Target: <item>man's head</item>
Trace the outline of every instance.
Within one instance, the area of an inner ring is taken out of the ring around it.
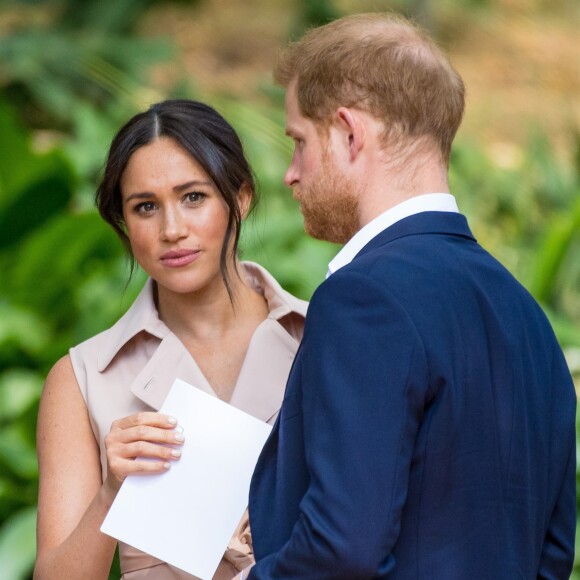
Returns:
[[[315,238],[338,243],[345,243],[355,234],[359,226],[358,211],[358,184],[343,167],[343,148],[337,146],[336,140],[327,127],[323,127],[302,115],[296,95],[295,81],[288,88],[286,98],[286,132],[294,141],[294,152],[291,163],[285,175],[285,183],[293,189],[294,198],[300,202],[306,232]]]
[[[462,118],[464,106],[464,86],[460,77],[430,38],[419,29],[403,18],[388,14],[375,13],[348,16],[321,27],[310,30],[301,40],[290,45],[282,56],[274,72],[275,82],[287,88],[294,80],[300,111],[305,117],[326,126],[338,107],[355,107],[366,111],[384,123],[384,144],[391,147],[407,139],[429,141],[438,147],[443,161],[448,162],[451,145]]]

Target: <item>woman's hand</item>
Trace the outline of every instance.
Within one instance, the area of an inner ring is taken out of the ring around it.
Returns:
[[[140,412],[118,420],[113,423],[110,431],[104,439],[106,448],[108,467],[108,475],[104,485],[115,495],[128,474],[151,474],[163,472],[170,468],[171,462],[179,459],[182,451],[178,448],[183,444],[184,436],[175,418],[155,412]]]

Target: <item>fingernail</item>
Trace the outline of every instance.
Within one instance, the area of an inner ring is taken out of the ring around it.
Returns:
[[[183,442],[184,440],[184,435],[180,433],[175,433],[174,436],[174,440],[179,442]]]
[[[170,469],[171,465],[169,462],[165,462],[167,463],[164,463],[164,467],[166,470]]]
[[[180,457],[181,455],[181,451],[177,449],[172,449],[171,451],[171,455],[174,457]]]
[[[172,417],[168,417],[167,420],[167,422],[171,425],[176,425],[177,423],[177,422],[176,418]]]
[[[179,433],[183,433],[183,431],[184,431],[182,426],[181,425],[177,425],[174,430],[175,431]]]

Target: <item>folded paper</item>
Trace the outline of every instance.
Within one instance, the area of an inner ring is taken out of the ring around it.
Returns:
[[[178,379],[174,383],[160,411],[177,418],[185,436],[181,459],[171,462],[171,468],[166,472],[154,475],[133,475],[126,478],[101,527],[102,532],[204,580],[211,580],[247,504],[250,480],[260,452],[271,430],[269,425]]]

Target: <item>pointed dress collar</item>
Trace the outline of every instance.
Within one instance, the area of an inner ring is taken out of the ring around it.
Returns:
[[[269,315],[256,329],[251,339],[243,365],[230,400],[231,404],[265,421],[271,420],[280,407],[288,374],[298,346],[298,340],[287,331],[281,321],[285,316],[294,314],[304,319],[308,304],[286,292],[266,270],[255,263],[243,262],[241,266],[250,285],[267,300]],[[107,340],[98,357],[98,369],[102,374],[122,351],[131,347],[130,343],[143,332],[159,340],[158,346],[130,386],[131,392],[155,410],[160,408],[175,379],[179,378],[215,396],[215,393],[192,356],[183,344],[159,318],[153,297],[154,283],[149,279],[134,303],[124,316],[107,332]]]

